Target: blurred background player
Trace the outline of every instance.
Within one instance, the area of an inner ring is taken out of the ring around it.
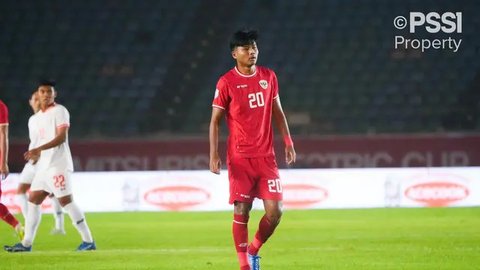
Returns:
[[[95,250],[96,246],[83,213],[72,198],[71,176],[73,172],[73,163],[68,142],[68,131],[70,124],[70,117],[69,113],[65,107],[55,103],[56,92],[54,88],[55,83],[50,81],[42,81],[38,88],[38,96],[40,100],[40,110],[37,114],[38,146],[26,152],[24,156],[27,161],[32,160],[37,167],[34,178],[32,182],[28,205],[27,216],[25,226],[25,236],[23,241],[12,246],[4,246],[5,250],[12,252],[27,252],[31,251],[36,232],[41,219],[41,204],[47,196],[52,192],[69,215],[75,227],[81,235],[82,242],[77,249],[79,251],[90,250]]]
[[[210,170],[219,175],[221,166],[218,150],[219,124],[221,120],[225,115],[230,134],[227,143],[227,163],[229,176],[230,192],[229,202],[234,204],[233,237],[241,270],[260,269],[258,252],[261,247],[273,233],[280,221],[281,215],[282,188],[280,180],[273,147],[272,116],[284,140],[286,160],[287,164],[295,163],[296,155],[286,119],[282,109],[278,92],[278,85],[276,74],[270,69],[256,65],[259,51],[256,42],[258,36],[257,31],[238,31],[233,36],[230,42],[231,55],[236,61],[236,66],[221,77],[217,84],[214,98],[209,132],[210,150]],[[252,242],[248,246],[248,226],[249,214],[255,197],[262,199],[264,203],[265,214],[260,221],[259,227]]]
[[[8,152],[9,148],[8,135],[8,127],[9,123],[8,116],[8,109],[1,99],[0,101],[0,178],[2,181],[6,179],[9,173],[8,162]],[[14,228],[16,232],[20,239],[23,239],[23,227],[14,216],[10,213],[8,209],[4,204],[0,202],[0,218]],[[1,187],[1,181],[0,184],[0,201],[2,192]]]
[[[20,175],[19,185],[18,185],[16,198],[25,219],[27,215],[27,192],[30,188],[35,174],[36,164],[29,160],[25,165]],[[36,120],[37,113],[40,109],[40,105],[37,90],[31,96],[29,100],[29,104],[33,111],[33,115],[28,119],[28,126],[30,143],[28,149],[30,150],[38,146],[38,132]],[[52,196],[50,196],[54,211],[53,214],[55,222],[55,227],[51,230],[51,234],[65,234],[64,223],[64,214],[60,204],[56,198]]]

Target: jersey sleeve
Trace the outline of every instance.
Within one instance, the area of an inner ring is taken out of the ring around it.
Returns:
[[[273,99],[278,98],[279,96],[278,82],[277,77],[275,73],[275,72],[272,71],[272,93]]]
[[[9,124],[8,115],[8,109],[6,105],[2,102],[0,100],[0,125],[7,125]]]
[[[229,100],[228,86],[222,78],[218,81],[216,88],[213,101],[212,103],[212,107],[216,107],[224,110],[227,109]]]
[[[55,116],[55,120],[56,128],[69,127],[70,125],[70,116],[68,110],[62,106],[56,112]]]

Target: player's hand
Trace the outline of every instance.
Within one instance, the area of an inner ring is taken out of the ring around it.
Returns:
[[[211,172],[216,174],[220,174],[221,164],[221,162],[220,158],[218,154],[212,154],[210,157],[209,167]]]
[[[24,153],[24,158],[26,161],[30,161],[31,160],[33,164],[36,164],[40,157],[41,151],[40,149],[34,148]]]
[[[296,153],[293,146],[286,146],[285,151],[285,158],[287,165],[289,165],[293,163],[295,163],[296,159]]]
[[[3,164],[0,169],[0,180],[5,180],[8,176],[9,172],[9,168],[7,164]]]

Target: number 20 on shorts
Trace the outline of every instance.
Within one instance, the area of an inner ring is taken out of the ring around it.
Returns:
[[[274,193],[282,193],[282,188],[281,184],[280,179],[271,179],[273,180],[268,180],[268,186],[269,192]]]

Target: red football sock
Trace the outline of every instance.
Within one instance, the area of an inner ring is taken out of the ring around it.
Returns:
[[[256,235],[252,242],[248,247],[248,253],[250,253],[252,255],[257,255],[259,250],[263,244],[257,237],[257,235]]]
[[[250,266],[248,264],[247,254],[246,252],[237,253],[237,255],[239,260],[240,266],[240,270],[251,270]]]
[[[255,237],[251,244],[248,247],[248,252],[252,255],[257,255],[259,250],[261,247],[268,239],[273,233],[278,224],[272,224],[264,214],[259,224],[259,227],[255,235]]]
[[[241,266],[240,270],[251,270],[250,266],[248,265],[246,265],[242,267]]]
[[[248,224],[249,216],[239,215],[234,214],[234,218],[232,228],[233,237],[241,270],[249,270],[247,255],[248,235]]]
[[[0,218],[2,219],[9,224],[14,228],[16,227],[18,223],[19,223],[17,219],[12,215],[4,204],[0,203]]]

